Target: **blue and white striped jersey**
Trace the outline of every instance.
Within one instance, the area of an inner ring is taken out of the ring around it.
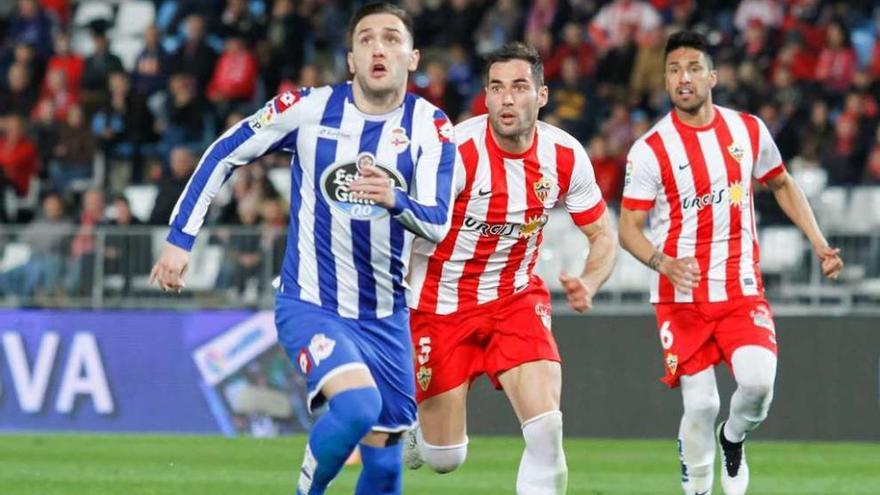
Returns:
[[[406,275],[413,234],[436,242],[443,238],[449,228],[452,188],[456,154],[451,124],[445,114],[423,99],[407,93],[403,105],[384,115],[368,115],[355,108],[350,82],[337,85],[284,93],[271,100],[257,113],[232,127],[207,149],[172,213],[168,241],[189,251],[202,224],[211,200],[235,169],[273,151],[286,150],[293,153],[291,168],[290,229],[279,290],[350,318],[382,318],[406,307]],[[363,199],[355,198],[348,187],[358,176],[358,167],[369,162],[386,171],[397,187],[395,208],[390,211]]]

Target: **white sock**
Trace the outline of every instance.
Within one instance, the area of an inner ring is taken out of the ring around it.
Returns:
[[[519,468],[517,483],[517,495],[557,495],[564,494],[567,488],[567,469],[565,456],[562,443],[562,413],[556,410],[541,414],[526,421],[522,425],[522,430],[525,441],[525,447]]]
[[[731,398],[730,415],[724,427],[724,437],[731,442],[740,442],[744,440],[747,433],[755,429],[766,418],[773,396],[773,389],[775,380],[777,361],[776,356],[769,350],[759,346],[744,346],[735,350],[731,358],[732,367],[738,387]]]
[[[466,437],[464,442],[456,445],[442,446],[431,445],[424,440],[422,433],[421,428],[416,428],[416,436],[422,457],[426,464],[434,471],[442,474],[451,472],[455,470],[463,464],[467,455],[468,438]]]
[[[720,406],[720,401],[715,380],[714,369],[710,368],[694,375],[681,377],[681,386],[684,409],[679,431],[679,440],[681,444],[681,454],[690,483],[683,483],[686,490],[690,488],[696,493],[702,493],[711,489],[713,482],[713,468],[715,452],[714,425]]]

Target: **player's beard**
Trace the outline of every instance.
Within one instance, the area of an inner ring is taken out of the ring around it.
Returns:
[[[537,111],[533,112],[524,112],[527,114],[516,113],[515,125],[507,127],[501,125],[500,120],[501,111],[497,115],[490,118],[490,124],[496,136],[515,141],[523,137],[529,137],[535,126],[537,118]]]
[[[393,80],[396,78],[391,74],[389,74],[389,83],[383,87],[371,88],[369,84],[367,75],[355,75],[353,82],[359,86],[363,95],[369,100],[375,103],[380,104],[394,99],[404,92],[406,87],[406,80],[401,81]]]
[[[689,114],[697,114],[707,101],[707,95],[700,95],[695,90],[693,97],[690,102],[683,102],[680,98],[676,99],[673,95],[669,95],[671,99],[675,108],[680,111]]]

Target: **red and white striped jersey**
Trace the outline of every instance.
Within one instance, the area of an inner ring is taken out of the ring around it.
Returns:
[[[710,124],[697,128],[686,125],[672,111],[634,144],[629,153],[622,206],[634,210],[651,210],[649,217],[650,241],[668,256],[678,258],[693,256],[697,258],[702,276],[700,285],[691,293],[677,292],[666,277],[654,272],[651,282],[651,303],[724,301],[763,294],[754,210],[752,176],[763,183],[785,171],[777,146],[764,123],[755,116],[715,106],[715,116]]]
[[[527,287],[536,261],[548,210],[559,203],[563,204],[577,225],[582,226],[596,221],[605,212],[605,205],[595,179],[591,163],[582,145],[574,138],[560,129],[539,121],[535,140],[530,149],[521,154],[506,153],[496,144],[488,129],[488,117],[484,115],[464,121],[455,128],[455,138],[459,152],[455,183],[457,197],[454,203],[450,233],[437,245],[415,239],[409,283],[411,287],[410,307],[427,312],[446,314],[483,304],[520,291]]]

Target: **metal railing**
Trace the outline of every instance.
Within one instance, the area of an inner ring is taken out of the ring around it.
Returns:
[[[187,287],[181,294],[167,294],[148,284],[150,269],[165,243],[166,227],[97,227],[90,231],[73,226],[39,228],[35,224],[18,227],[0,226],[0,307],[107,308],[272,308],[274,298],[273,278],[279,273],[286,244],[286,230],[261,227],[205,227],[194,248],[186,279]],[[831,242],[841,248],[847,266],[838,282],[830,283],[821,276],[819,263],[806,241],[793,227],[762,228],[762,268],[768,296],[778,313],[880,314],[880,233],[831,235]],[[557,300],[565,301],[557,280],[559,272],[579,273],[586,255],[587,242],[563,212],[554,212],[544,234],[545,240],[536,270],[547,281]],[[596,297],[595,311],[601,313],[648,313],[648,269],[622,251],[611,279]],[[559,310],[565,311],[565,304],[557,304]]]

